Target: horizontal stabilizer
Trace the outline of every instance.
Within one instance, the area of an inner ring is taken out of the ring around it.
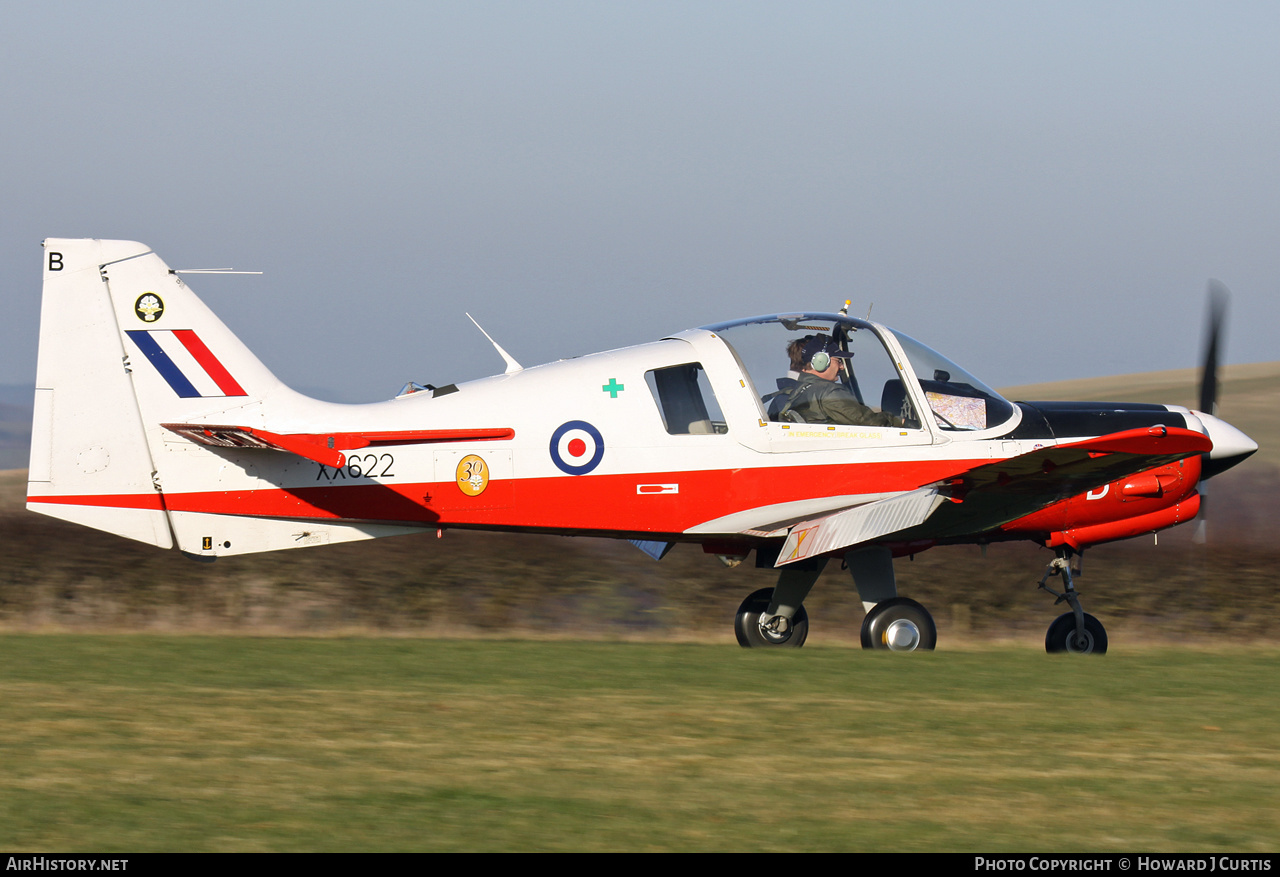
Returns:
[[[515,433],[511,428],[423,430],[352,433],[324,433],[280,434],[257,428],[229,425],[181,423],[164,423],[163,427],[194,442],[213,447],[274,450],[288,452],[333,468],[346,465],[345,451],[375,446],[512,439]]]

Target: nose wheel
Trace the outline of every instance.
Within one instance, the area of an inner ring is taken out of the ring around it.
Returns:
[[[1074,587],[1070,565],[1071,552],[1067,549],[1060,549],[1039,584],[1039,588],[1057,597],[1056,603],[1066,602],[1073,611],[1061,615],[1052,622],[1046,634],[1045,646],[1047,653],[1106,654],[1108,643],[1105,629],[1098,619],[1082,610],[1078,594]],[[1062,576],[1064,591],[1060,594],[1048,587],[1047,583],[1050,578],[1058,575]]]
[[[1083,613],[1083,630],[1078,631],[1075,612],[1061,614],[1049,627],[1046,636],[1045,646],[1048,653],[1103,654],[1107,652],[1107,636],[1103,625],[1093,616],[1087,613]]]

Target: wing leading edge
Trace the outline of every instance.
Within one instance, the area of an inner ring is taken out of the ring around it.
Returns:
[[[972,468],[944,480],[893,497],[795,524],[789,531],[775,567],[892,535],[903,541],[940,539],[982,533],[1054,504],[1139,472],[1210,451],[1213,443],[1201,433],[1174,427],[1156,427],[1119,432],[1078,442],[1049,447]]]

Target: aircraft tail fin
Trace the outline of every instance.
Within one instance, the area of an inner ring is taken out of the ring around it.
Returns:
[[[234,410],[236,423],[260,426],[261,400],[277,392],[289,392],[161,259],[140,243],[124,241],[49,239],[45,241],[41,322],[28,493],[30,509],[167,548],[173,545],[156,463],[156,452],[166,433],[159,423],[201,419]]]

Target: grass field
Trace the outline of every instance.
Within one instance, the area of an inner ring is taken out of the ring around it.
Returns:
[[[1280,649],[1115,649],[1104,659],[1052,657],[1008,645],[904,656],[836,647],[767,654],[729,646],[472,640],[132,636],[8,635],[0,638],[0,847],[33,851],[504,850],[1275,851],[1280,845]]]

